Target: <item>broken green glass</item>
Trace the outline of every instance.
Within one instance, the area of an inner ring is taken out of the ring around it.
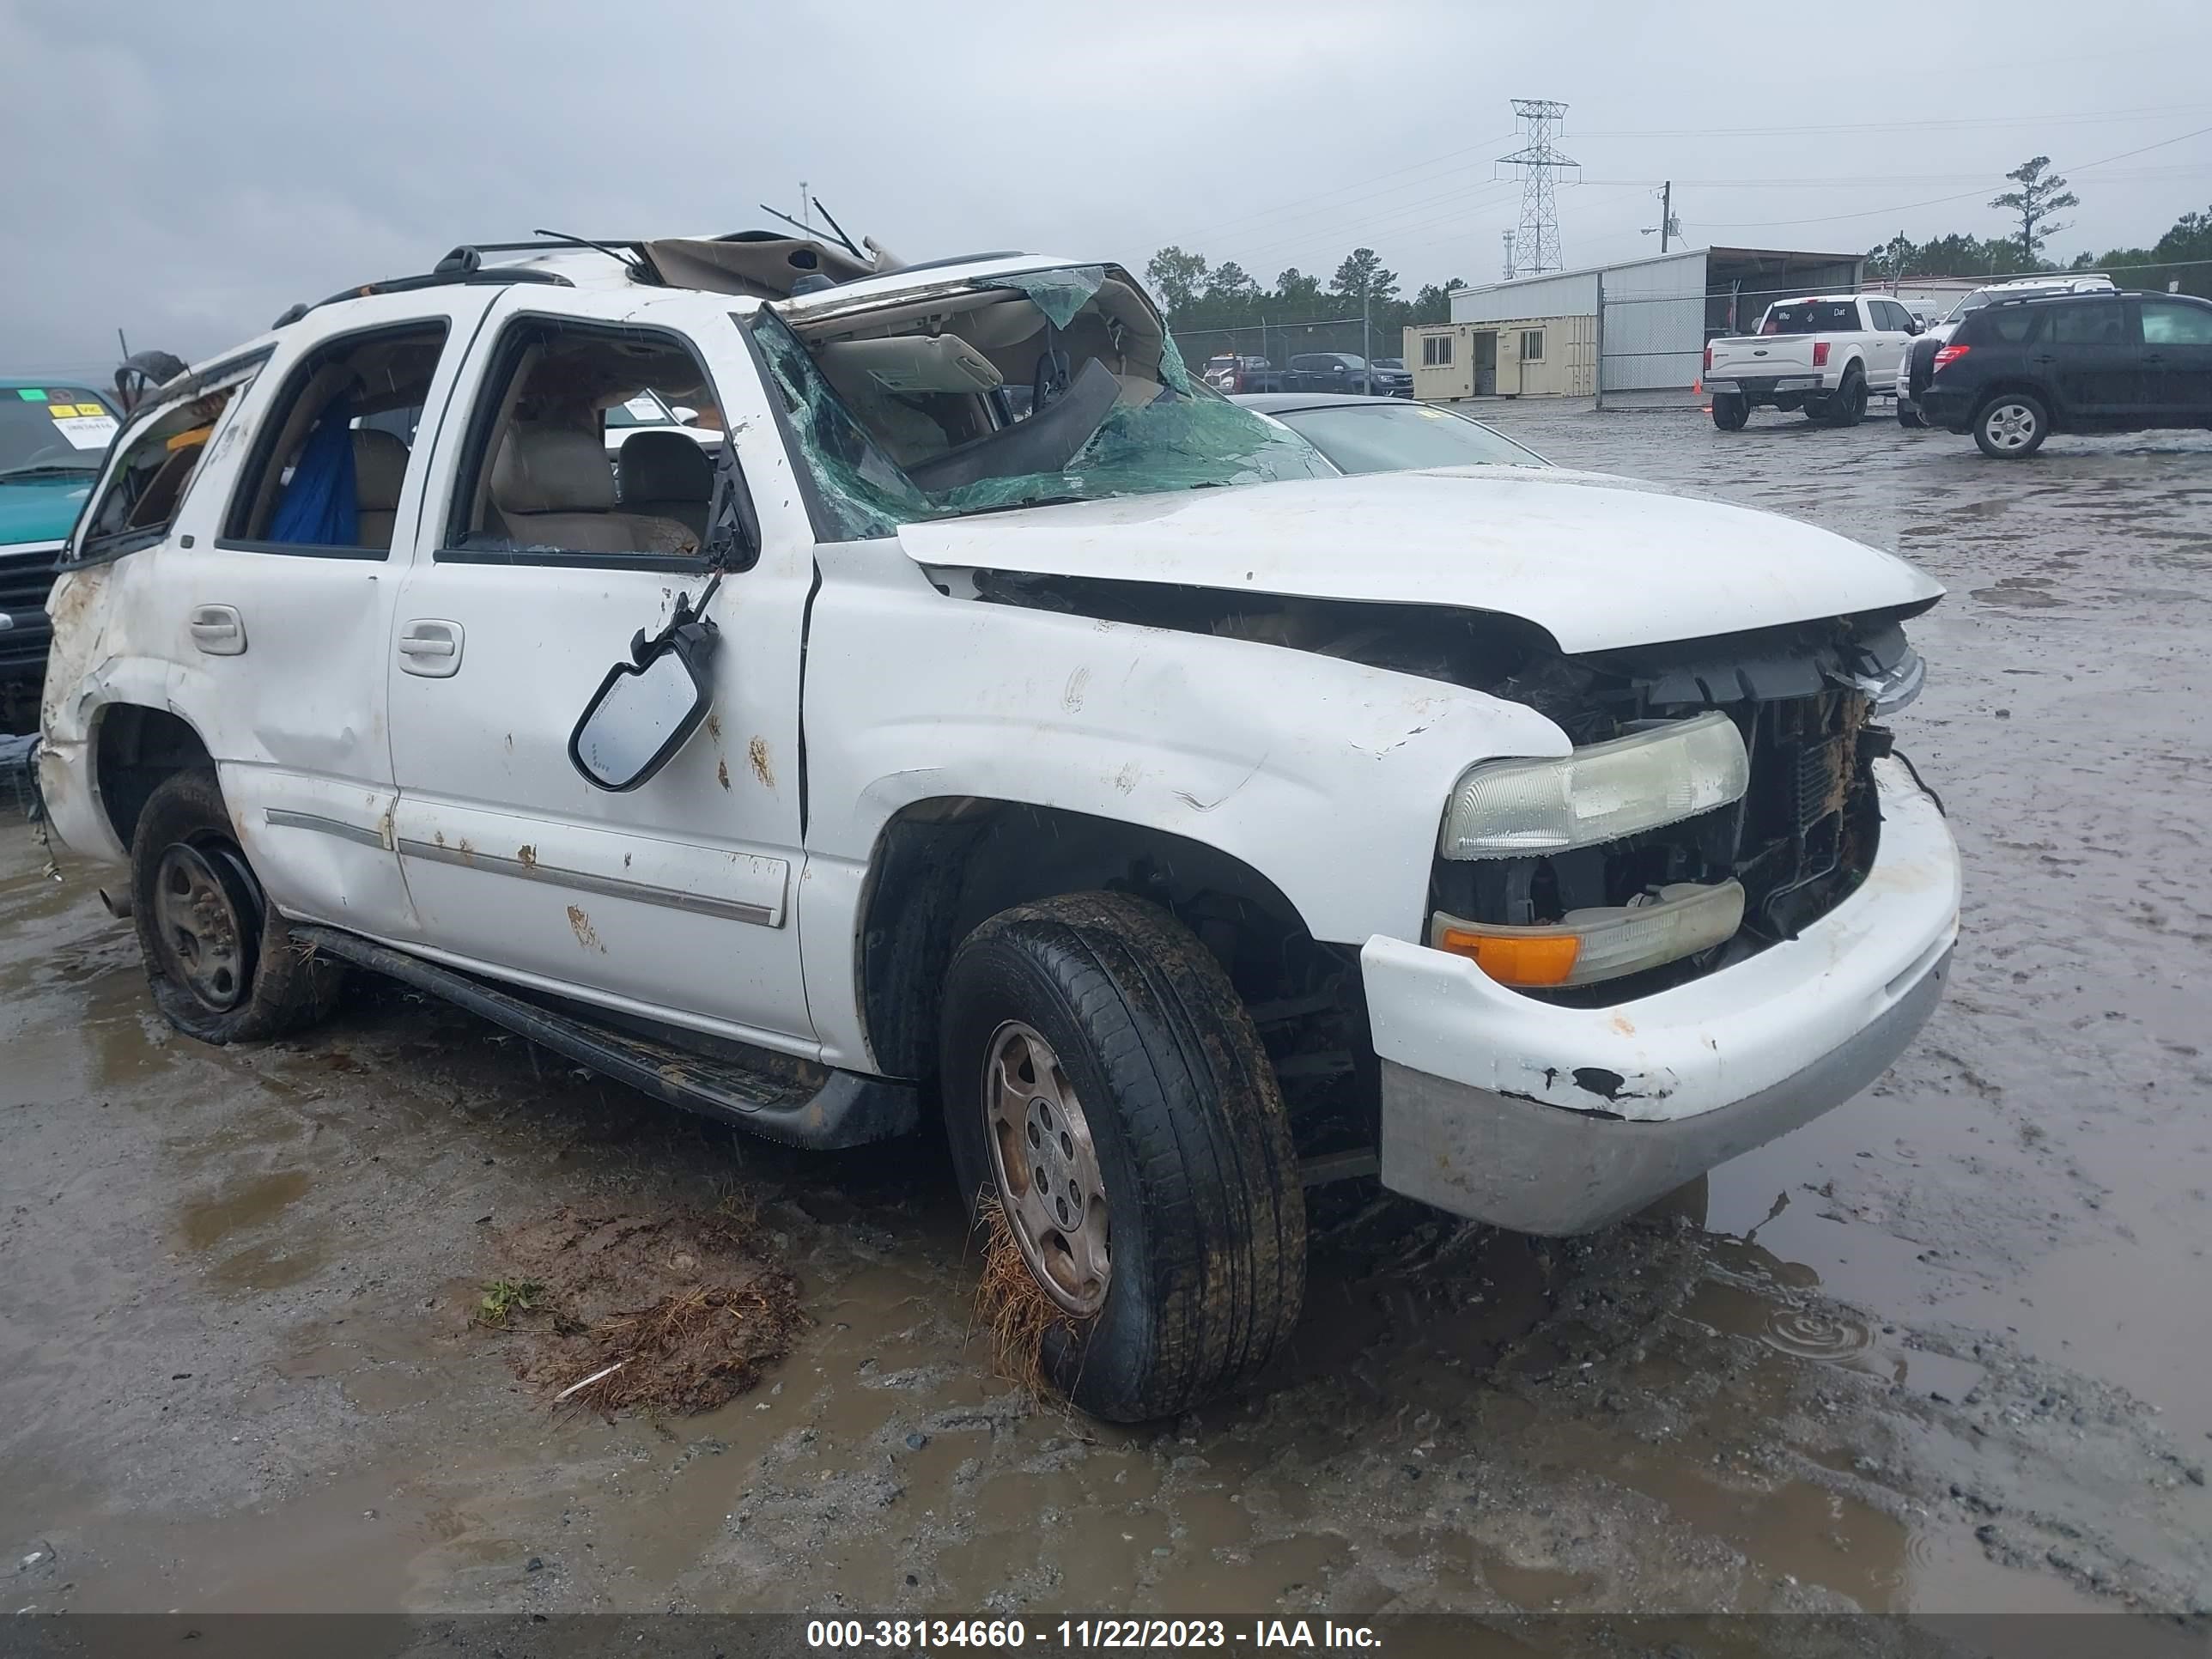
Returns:
[[[1170,340],[1163,354],[1160,370],[1167,388],[1148,404],[1117,404],[1065,467],[1048,472],[986,478],[939,492],[925,491],[896,463],[823,376],[805,344],[777,314],[763,309],[751,325],[773,380],[782,395],[803,461],[814,477],[832,536],[844,540],[890,536],[902,524],[1050,501],[1093,499],[1336,475],[1336,471],[1311,444],[1286,428],[1192,382]]]
[[[992,278],[978,286],[1013,289],[1030,300],[1054,327],[1066,329],[1105,282],[1104,267],[1098,265],[1063,268]]]

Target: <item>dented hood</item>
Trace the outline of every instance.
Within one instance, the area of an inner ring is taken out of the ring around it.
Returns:
[[[1280,595],[1452,606],[1510,614],[1541,626],[1570,653],[1687,639],[1921,603],[1942,595],[1941,585],[1899,557],[1793,520],[1601,475],[1503,466],[1458,468],[1138,495],[909,524],[897,532],[907,555],[925,565],[1182,585]]]

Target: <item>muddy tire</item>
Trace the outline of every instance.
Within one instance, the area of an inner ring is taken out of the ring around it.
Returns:
[[[1847,371],[1836,392],[1828,398],[1820,417],[1825,424],[1837,428],[1856,426],[1863,418],[1868,408],[1869,393],[1864,378],[1856,367]]]
[[[946,973],[941,1031],[943,1099],[955,1168],[979,1226],[994,1201],[1035,1284],[1055,1304],[1038,1358],[1044,1379],[1093,1416],[1127,1423],[1168,1417],[1249,1381],[1293,1331],[1301,1308],[1305,1270],[1305,1215],[1297,1163],[1279,1090],[1255,1029],[1222,968],[1194,934],[1159,908],[1120,895],[1088,892],[1017,907],[987,921],[958,947]]]
[[[1713,425],[1719,430],[1725,432],[1740,432],[1747,424],[1749,410],[1745,399],[1741,394],[1715,393],[1712,399],[1711,411]]]
[[[239,845],[214,774],[190,769],[167,779],[148,799],[133,835],[130,884],[135,926],[155,1003],[170,1023],[189,1036],[216,1044],[271,1038],[307,1025],[326,1015],[337,1000],[343,975],[340,964],[306,954],[267,901]]]
[[[2029,393],[2008,392],[1992,396],[1975,412],[1971,428],[1981,453],[1996,459],[2024,459],[2038,452],[2049,434],[2051,423],[2048,410],[2039,399]]]

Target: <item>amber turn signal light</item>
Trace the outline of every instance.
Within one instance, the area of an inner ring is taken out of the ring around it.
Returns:
[[[1448,926],[1438,930],[1436,948],[1471,958],[1490,977],[1509,986],[1554,987],[1566,983],[1580,951],[1580,939],[1568,933],[1532,937],[1487,934]]]

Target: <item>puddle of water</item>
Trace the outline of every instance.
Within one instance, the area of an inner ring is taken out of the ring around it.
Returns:
[[[240,1230],[260,1227],[276,1218],[312,1189],[315,1179],[308,1171],[294,1170],[276,1171],[232,1185],[213,1195],[182,1201],[178,1207],[178,1229],[185,1249],[205,1253]]]

